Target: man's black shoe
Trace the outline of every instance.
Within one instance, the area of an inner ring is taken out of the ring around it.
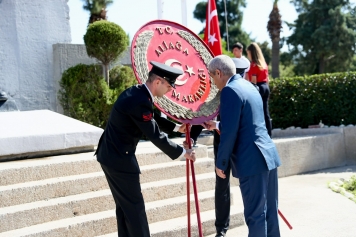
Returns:
[[[227,235],[224,233],[218,233],[218,235],[217,233],[215,237],[225,237]]]

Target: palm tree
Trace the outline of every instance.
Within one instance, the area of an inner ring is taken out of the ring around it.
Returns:
[[[106,14],[107,12],[106,7],[112,4],[113,2],[113,0],[83,0],[84,4],[82,9],[86,10],[90,12],[89,24],[93,23],[93,22],[101,20],[106,20],[107,18]]]
[[[282,26],[281,16],[277,5],[278,0],[274,0],[273,8],[269,16],[269,20],[267,25],[267,29],[269,33],[272,43],[272,77],[274,78],[278,78],[279,76],[279,61],[280,45],[279,47],[280,39],[280,34]]]

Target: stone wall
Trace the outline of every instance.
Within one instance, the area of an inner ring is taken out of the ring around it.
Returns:
[[[332,134],[328,134],[294,138],[278,139],[274,140],[281,159],[282,164],[279,170],[279,177],[284,177],[298,174],[333,167],[343,166],[347,164],[343,135],[342,133],[336,133]]]
[[[20,111],[29,110],[48,109],[56,112],[57,102],[56,83],[53,74],[53,52],[52,45],[58,43],[67,43],[71,42],[69,19],[69,9],[67,4],[67,0],[53,0],[49,1],[37,0],[2,0],[0,5],[0,91],[5,91],[10,98],[15,100]]]
[[[346,152],[346,160],[348,165],[356,165],[356,127],[348,127],[345,129],[344,130],[345,148]]]
[[[316,139],[320,142],[322,138],[326,136],[333,139],[324,141],[327,143],[322,145],[325,146],[324,150],[329,152],[323,156],[334,155],[336,159],[340,159],[343,161],[339,163],[345,162],[345,165],[356,165],[356,127],[352,125],[347,126],[318,128],[306,129],[297,129],[275,130],[272,131],[274,141],[277,142],[281,139],[296,138],[304,137],[305,138]],[[315,146],[315,151],[318,147],[317,144],[313,144],[312,140],[308,141]],[[333,148],[337,149],[337,152],[334,152]]]
[[[284,177],[307,172],[329,168],[348,165],[356,165],[356,126],[349,126],[347,127],[323,128],[305,129],[273,130],[273,140],[281,157],[282,165],[279,169],[279,177]],[[213,136],[204,136],[198,138],[198,143],[211,146],[213,143]],[[209,156],[213,156],[212,152]]]

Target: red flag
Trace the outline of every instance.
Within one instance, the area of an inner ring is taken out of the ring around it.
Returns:
[[[215,0],[208,0],[208,2],[206,12],[206,27],[204,33],[204,41],[209,47],[215,56],[223,54],[222,53],[221,41],[220,34],[218,17],[217,13]]]

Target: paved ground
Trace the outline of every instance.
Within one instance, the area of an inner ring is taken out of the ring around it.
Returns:
[[[337,180],[340,178],[349,178],[353,175],[356,175],[356,166],[345,166],[343,167],[328,169],[306,174],[292,176],[279,179],[279,186],[280,210],[293,226],[293,231],[289,229],[281,218],[280,220],[281,237],[356,237],[356,203],[348,199],[342,195],[334,192],[327,187],[328,182]],[[247,237],[249,232],[246,225],[227,231],[227,237]],[[233,188],[236,193],[236,197],[235,202],[239,207],[243,208],[239,189]],[[206,237],[213,237],[216,235],[210,235]]]

